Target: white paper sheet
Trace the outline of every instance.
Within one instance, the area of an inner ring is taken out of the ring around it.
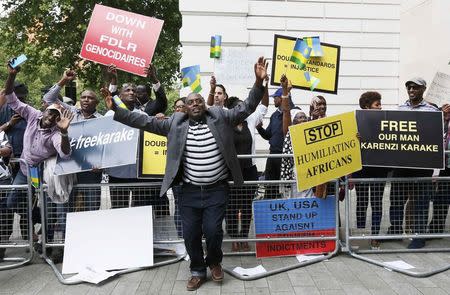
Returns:
[[[388,266],[397,268],[405,270],[415,268],[415,267],[401,260],[399,260],[395,261],[385,262]]]
[[[299,254],[301,255],[296,255],[296,257],[299,262],[303,262],[312,260],[320,257],[324,257],[324,255],[307,255]]]
[[[257,267],[251,268],[245,269],[247,268],[238,267],[234,268],[233,271],[243,276],[250,276],[259,274],[267,272],[263,266],[262,265],[258,265]]]
[[[78,273],[83,270],[88,266],[96,270],[111,270],[150,266],[153,265],[153,240],[152,217],[152,210],[151,206],[138,207],[95,211],[68,213],[67,218],[65,246],[62,274]]]
[[[67,279],[67,281],[72,282],[78,281],[80,280],[86,282],[88,282],[94,284],[98,284],[103,281],[119,273],[119,271],[115,271],[109,272],[102,270],[97,270],[93,268],[89,267],[84,268],[86,269],[81,270],[78,274],[71,277]]]

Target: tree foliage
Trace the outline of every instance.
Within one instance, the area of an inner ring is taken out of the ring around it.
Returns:
[[[92,62],[81,62],[79,55],[86,30],[94,7],[96,3],[165,20],[152,62],[158,70],[158,75],[161,81],[167,86],[171,86],[176,80],[176,76],[180,54],[179,30],[181,26],[181,17],[178,6],[178,0],[136,0],[132,1],[116,0],[108,0],[95,2],[87,0],[51,0],[29,1],[3,0],[2,5],[7,14],[0,22],[0,35],[3,41],[0,47],[4,54],[10,57],[25,53],[29,59],[24,67],[24,72],[32,73],[36,79],[43,74],[48,78],[59,77],[66,67],[75,68],[81,83],[90,88],[97,89],[104,83],[104,71],[101,66]],[[132,81],[137,83],[144,82],[146,79],[124,72],[119,72],[119,81]],[[53,84],[55,80],[41,82],[45,84]],[[48,73],[42,71],[46,69]]]

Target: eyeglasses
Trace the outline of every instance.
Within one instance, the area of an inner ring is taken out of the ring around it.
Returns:
[[[185,107],[184,104],[182,105],[175,105],[175,107],[173,108],[178,109],[183,109]]]

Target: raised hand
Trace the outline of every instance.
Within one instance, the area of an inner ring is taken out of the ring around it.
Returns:
[[[215,76],[211,76],[210,83],[211,94],[214,94],[216,86],[217,82],[216,84],[216,80]]]
[[[65,71],[62,78],[67,81],[71,81],[75,79],[76,77],[76,72],[73,70],[69,69]]]
[[[114,110],[115,106],[114,102],[113,101],[111,92],[106,88],[104,87],[100,89],[100,92],[102,96],[104,99],[106,107],[110,110]]]
[[[11,75],[15,75],[13,76],[17,75],[18,71],[19,73],[21,68],[18,65],[16,68],[12,68],[9,63],[8,61],[7,66],[8,73]]]
[[[57,123],[57,127],[60,131],[63,134],[67,134],[68,126],[69,128],[70,123],[74,117],[74,115],[70,110],[66,109],[64,109],[61,114],[60,119]]]
[[[144,72],[147,76],[152,84],[157,84],[159,81],[157,77],[156,68],[152,65],[154,64],[149,64],[144,70]]]
[[[113,64],[110,64],[106,69],[107,72],[110,77],[110,83],[113,85],[117,85],[118,77],[117,71],[117,67]]]
[[[268,74],[267,70],[268,68],[268,64],[263,56],[259,57],[257,62],[254,66],[255,77],[257,82],[261,84]]]
[[[283,91],[283,96],[288,96],[292,88],[292,84],[290,80],[289,81],[285,74],[284,73],[281,77],[280,81]]]

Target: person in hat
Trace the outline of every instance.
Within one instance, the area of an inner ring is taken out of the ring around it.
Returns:
[[[413,200],[413,206],[412,211],[414,218],[412,227],[413,233],[423,234],[426,232],[426,228],[428,217],[429,204],[431,191],[431,183],[416,182],[404,183],[393,182],[391,187],[390,206],[390,226],[388,230],[388,235],[402,235],[404,230],[403,227],[404,207],[408,199]],[[426,81],[422,78],[416,77],[406,81],[405,85],[409,99],[405,103],[399,106],[399,110],[408,111],[440,111],[437,107],[425,101],[423,95],[426,89]],[[418,177],[431,177],[433,174],[433,170],[419,169],[401,169],[393,169],[393,177],[398,178],[402,178],[409,177],[413,178]],[[425,247],[425,239],[414,238],[408,246],[409,249],[417,249]]]
[[[19,100],[14,91],[14,83],[16,75],[20,71],[20,67],[12,68],[8,64],[8,77],[5,84],[5,95],[0,98],[0,104],[4,104],[6,101],[11,109],[23,118],[27,123],[23,139],[23,150],[20,158],[26,163],[20,163],[20,169],[14,179],[13,185],[27,184],[27,176],[29,173],[29,169],[34,169],[47,159],[57,155],[65,159],[69,157],[71,153],[71,148],[68,136],[68,130],[70,122],[73,118],[73,114],[67,110],[63,110],[59,104],[52,104],[43,112],[36,109]],[[24,195],[13,191],[8,194],[6,206],[11,209],[16,208],[18,203],[23,201]]]

